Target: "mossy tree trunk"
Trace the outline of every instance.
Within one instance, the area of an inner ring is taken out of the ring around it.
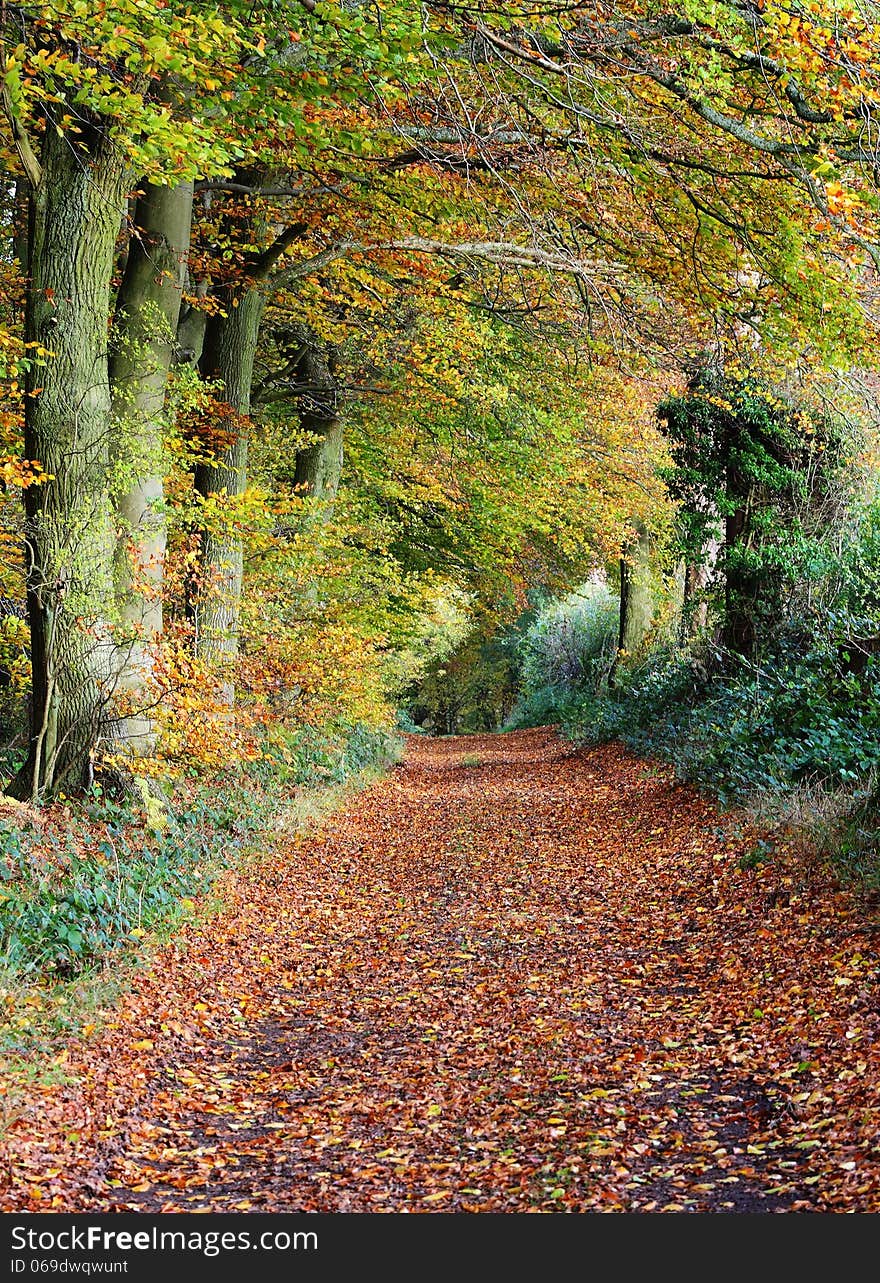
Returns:
[[[753,488],[735,465],[730,464],[727,475],[727,502],[729,511],[725,518],[723,559],[725,572],[724,618],[720,639],[723,646],[735,655],[749,660],[754,654],[757,642],[756,619],[757,604],[762,592],[761,576],[751,566]]]
[[[217,500],[238,498],[246,490],[249,420],[260,328],[268,299],[286,278],[274,270],[286,250],[308,230],[306,224],[296,223],[284,228],[265,250],[253,254],[243,269],[244,281],[220,290],[214,297],[220,306],[209,315],[202,330],[196,317],[185,317],[180,336],[185,332],[190,357],[204,380],[220,384],[222,396],[232,413],[228,422],[221,426],[227,441],[195,469],[194,488],[210,509],[202,532],[199,581],[189,607],[195,633],[194,652],[221,674],[221,692],[228,706],[234,702],[234,662],[239,650],[240,608],[243,574],[243,544],[236,522],[236,504],[229,504],[225,514]],[[246,171],[235,176],[257,194],[274,180],[271,172],[255,175]],[[264,213],[253,217],[253,240],[260,241],[267,230]]]
[[[343,464],[344,436],[343,424],[338,412],[338,387],[336,373],[336,355],[332,346],[324,343],[304,327],[301,333],[302,347],[296,370],[297,383],[300,390],[299,406],[301,428],[313,438],[310,444],[297,453],[294,483],[300,492],[317,503],[310,520],[324,522],[330,517],[339,487]]]
[[[32,650],[33,692],[28,761],[10,791],[36,800],[82,786],[89,778],[93,750],[107,722],[115,681],[112,633],[113,603],[112,565],[113,523],[108,488],[108,469],[111,416],[107,332],[115,243],[121,224],[127,175],[124,160],[103,129],[85,124],[76,139],[56,128],[52,112],[63,114],[63,106],[46,108],[48,117],[29,205],[26,341],[44,346],[51,354],[26,375],[25,457],[38,460],[53,479],[26,491],[27,591]]]
[[[679,644],[683,646],[706,626],[708,615],[708,603],[705,597],[705,591],[709,581],[709,566],[704,562],[691,561],[682,563],[681,572],[681,610],[678,633]]]
[[[620,563],[620,606],[618,648],[619,656],[634,657],[641,653],[654,620],[656,606],[653,564],[653,540],[646,526],[640,522],[634,525],[635,535]]]
[[[133,234],[117,302],[110,371],[113,394],[114,433],[111,452],[112,480],[119,530],[115,561],[117,605],[121,626],[118,642],[119,696],[128,706],[117,730],[132,752],[147,751],[153,743],[152,722],[146,710],[151,700],[150,680],[154,670],[154,648],[163,626],[162,587],[166,537],[163,485],[163,426],[168,377],[174,351],[190,238],[194,184],[190,181],[173,186],[145,185],[136,202]]]
[[[199,368],[202,378],[220,383],[224,399],[233,412],[229,441],[217,450],[214,457],[198,465],[194,479],[195,491],[207,501],[241,496],[247,485],[247,421],[251,407],[251,392],[260,326],[265,306],[265,294],[256,286],[224,301],[223,314],[215,313],[208,318]],[[238,651],[240,605],[243,571],[243,543],[236,527],[234,504],[225,518],[220,505],[214,503],[202,534],[199,587],[192,611],[195,634],[194,652],[222,674],[224,699],[231,704],[234,698],[233,664]]]

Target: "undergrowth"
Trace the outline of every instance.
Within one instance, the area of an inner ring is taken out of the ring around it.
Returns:
[[[614,685],[597,688],[593,685],[546,687],[520,699],[507,725],[510,729],[553,721],[573,743],[586,746],[616,740],[641,754],[672,762],[678,777],[705,789],[723,804],[745,806],[776,831],[804,835],[850,879],[869,891],[880,890],[880,802],[875,782],[880,770],[880,686],[875,696],[877,661],[872,659],[857,676],[846,671],[846,654],[832,636],[807,644],[793,632],[783,637],[760,664],[730,663],[721,669],[706,650],[659,649],[619,674]]]
[[[397,755],[397,738],[389,733],[342,725],[319,732],[310,730],[274,737],[261,761],[209,779],[184,778],[164,800],[144,789],[142,796],[112,796],[97,783],[82,801],[63,800],[41,809],[0,800],[0,1051],[23,1067],[22,1056],[48,1048],[110,1003],[130,972],[189,917],[210,907],[211,889],[222,871],[270,843],[278,826],[299,831],[313,825]]]

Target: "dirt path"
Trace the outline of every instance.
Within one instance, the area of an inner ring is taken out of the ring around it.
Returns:
[[[708,803],[615,746],[576,755],[547,730],[411,743],[406,764],[362,796],[316,838],[286,845],[235,883],[228,910],[169,949],[128,1000],[114,1026],[71,1050],[69,1086],[46,1093],[11,1133],[9,1207],[253,1210],[880,1210],[880,1047],[876,959],[863,921],[847,897],[826,887],[807,889],[779,869],[742,871],[739,851],[721,842],[718,815]]]

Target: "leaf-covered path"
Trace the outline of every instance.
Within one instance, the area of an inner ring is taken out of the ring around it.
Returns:
[[[576,754],[547,730],[410,743],[407,761],[309,839],[285,841],[229,883],[226,909],[167,948],[107,1028],[69,1050],[67,1086],[46,1089],[8,1133],[6,1207],[286,1210],[880,1210],[880,1037],[875,960],[865,918],[846,895],[775,868],[745,871],[711,804],[616,746]]]

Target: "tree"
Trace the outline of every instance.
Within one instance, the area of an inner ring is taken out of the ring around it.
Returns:
[[[114,668],[111,632],[113,527],[107,484],[111,403],[106,338],[110,280],[127,179],[126,158],[113,143],[107,123],[90,120],[82,137],[73,141],[58,123],[62,113],[47,108],[48,117],[37,168],[30,166],[31,202],[25,342],[51,346],[52,357],[27,372],[24,446],[26,457],[39,459],[53,479],[26,492],[29,614],[33,679],[33,718],[30,755],[15,791],[31,797],[82,784],[92,747],[113,691]]]
[[[39,369],[31,363],[25,387],[24,450],[28,457],[41,459],[52,480],[26,494],[29,610],[33,675],[32,721],[29,758],[13,791],[34,798],[81,785],[90,773],[93,748],[109,720],[120,672],[116,642],[113,573],[115,539],[110,478],[110,451],[114,410],[107,347],[112,272],[126,196],[139,169],[161,179],[176,170],[179,179],[208,162],[224,168],[229,156],[223,138],[206,142],[204,128],[189,115],[176,120],[164,89],[170,64],[182,80],[199,78],[203,66],[198,55],[186,62],[180,51],[195,34],[202,57],[236,35],[213,11],[170,11],[147,23],[137,8],[111,8],[93,20],[86,5],[74,0],[51,14],[29,4],[4,13],[3,106],[15,153],[30,190],[24,342],[51,349]],[[116,362],[128,392],[134,392],[123,352],[144,319],[136,251],[123,293],[123,322]],[[137,380],[154,418],[168,361],[160,357],[156,369]],[[20,41],[9,54],[8,36],[14,32]]]
[[[653,549],[654,541],[648,528],[642,523],[638,523],[635,528],[634,537],[624,553],[620,563],[620,603],[618,652],[628,656],[638,656],[641,651],[650,632],[655,615]]]
[[[164,464],[164,412],[168,378],[174,352],[188,257],[193,197],[193,179],[170,185],[145,184],[136,201],[124,273],[117,295],[110,368],[113,397],[113,416],[110,479],[119,525],[115,565],[118,617],[123,627],[118,630],[117,690],[131,701],[131,715],[122,717],[115,731],[137,751],[147,751],[153,740],[150,718],[143,715],[151,700],[155,647],[163,632],[163,573],[166,539],[163,486]]]
[[[679,524],[682,551],[689,566],[704,565],[713,542],[721,547],[714,571],[722,595],[717,640],[730,655],[752,661],[785,613],[786,585],[797,585],[811,537],[825,533],[828,495],[837,487],[845,456],[845,433],[839,417],[797,401],[745,375],[710,369],[693,374],[684,396],[663,401],[658,411],[670,444],[673,465],[665,472],[671,496],[680,503]],[[810,521],[817,509],[825,520]]]
[[[774,378],[780,364],[862,359],[873,174],[859,151],[877,72],[867,24],[842,8],[833,35],[817,14],[693,2],[681,16],[622,1],[599,22],[581,7],[379,3],[165,4],[153,9],[119,0],[93,13],[82,0],[64,0],[50,12],[30,3],[3,10],[2,103],[15,182],[3,199],[18,214],[27,191],[32,235],[17,216],[8,242],[28,255],[26,328],[11,339],[22,346],[24,452],[52,477],[26,491],[34,690],[30,759],[17,791],[39,797],[87,781],[99,740],[151,743],[150,704],[165,699],[163,646],[188,611],[195,675],[211,674],[232,706],[237,668],[258,689],[254,646],[272,650],[273,680],[325,691],[311,654],[337,657],[346,638],[379,704],[391,653],[416,633],[415,615],[445,590],[465,592],[481,629],[517,613],[530,586],[562,590],[618,556],[633,531],[662,529],[666,504],[655,470],[662,448],[646,412],[708,343],[722,364],[736,351]],[[750,506],[735,469],[724,483],[734,526]],[[639,577],[624,570],[624,617],[635,627]],[[169,465],[176,408],[191,439]],[[727,640],[747,652],[751,642],[740,619]],[[816,67],[838,37],[846,41],[840,60]],[[184,576],[174,558],[198,539]],[[166,584],[166,530],[174,564]],[[749,540],[731,529],[729,548]]]

